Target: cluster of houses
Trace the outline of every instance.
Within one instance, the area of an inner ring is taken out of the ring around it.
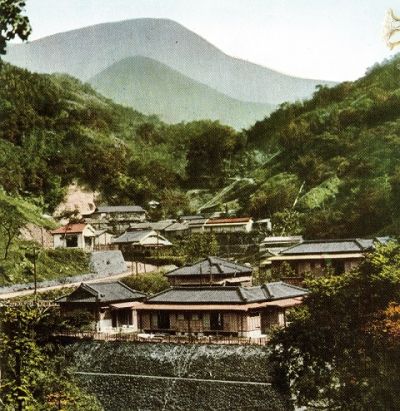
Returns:
[[[95,323],[95,327],[98,332],[126,331],[149,334],[163,334],[201,336],[224,335],[255,338],[268,334],[272,327],[286,325],[286,310],[301,303],[303,298],[308,293],[305,289],[282,282],[273,282],[258,286],[251,286],[252,267],[246,265],[242,265],[216,257],[209,257],[192,265],[175,269],[166,274],[171,287],[157,294],[149,296],[130,288],[121,282],[105,282],[93,284],[82,284],[70,294],[57,300],[63,314],[76,310],[85,310],[92,313]]]
[[[90,251],[96,249],[133,247],[150,249],[167,247],[172,246],[172,240],[195,233],[248,233],[261,226],[267,231],[271,231],[271,224],[269,219],[254,222],[251,217],[219,218],[208,218],[201,215],[181,216],[179,220],[170,219],[152,222],[147,220],[147,213],[141,206],[98,206],[91,214],[82,214],[82,222],[67,224],[51,232],[53,239],[54,248],[78,248]]]

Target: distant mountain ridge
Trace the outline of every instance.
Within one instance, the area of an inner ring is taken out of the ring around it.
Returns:
[[[121,60],[138,55],[154,59],[191,78],[235,99],[252,102],[274,104],[310,97],[317,84],[334,84],[330,82],[292,77],[246,61],[230,57],[198,35],[172,20],[145,18],[96,25],[53,35],[25,44],[9,46],[5,59],[13,64],[39,72],[65,72],[86,81]]]
[[[246,127],[263,118],[273,110],[275,106],[264,104],[243,102],[229,97],[187,77],[165,65],[152,59],[141,56],[136,56],[124,59],[112,65],[89,80],[90,84],[97,90],[117,102],[132,107],[145,114],[156,114],[163,120],[170,123],[204,119],[218,120],[225,124],[228,124],[238,129]]]

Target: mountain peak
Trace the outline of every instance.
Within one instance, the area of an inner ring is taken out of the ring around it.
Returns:
[[[100,24],[53,35],[33,42],[11,47],[5,59],[13,64],[39,72],[65,72],[85,81],[125,58],[139,55],[154,59],[197,81],[233,98],[246,101],[277,104],[311,96],[317,84],[328,82],[292,77],[252,63],[228,56],[203,38],[175,21],[168,19],[141,18]]]

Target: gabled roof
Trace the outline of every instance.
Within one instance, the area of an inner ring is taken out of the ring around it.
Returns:
[[[150,235],[156,235],[156,233],[152,230],[145,230],[143,231],[127,231],[120,236],[112,240],[113,243],[139,243],[143,240]]]
[[[96,207],[94,213],[118,213],[122,212],[127,213],[131,212],[134,213],[144,213],[145,211],[141,206],[133,205],[124,205],[122,206],[102,206]]]
[[[254,287],[228,286],[192,287],[173,287],[155,295],[147,299],[144,304],[237,304],[241,304],[258,303],[290,298],[301,297],[307,295],[307,290],[281,282],[276,282]]]
[[[148,230],[144,231],[127,231],[117,238],[113,239],[111,243],[120,244],[139,244],[147,238],[150,237],[156,237],[160,240],[160,245],[172,245],[166,238],[160,235],[154,230]]]
[[[78,223],[74,224],[68,224],[64,226],[58,228],[52,231],[51,230],[51,234],[75,234],[82,233],[88,225],[89,224],[81,223]]]
[[[110,302],[117,301],[127,301],[140,300],[146,297],[144,293],[134,290],[119,281],[113,282],[104,282],[89,284],[83,283],[69,295],[57,299],[56,302],[65,303],[63,302],[78,303]]]
[[[165,274],[170,277],[179,276],[213,275],[214,276],[225,276],[229,275],[233,276],[238,275],[247,275],[252,272],[252,268],[247,266],[240,265],[236,263],[217,257],[210,256],[194,264],[178,268],[169,272],[170,273]]]
[[[374,245],[374,239],[346,239],[338,240],[326,240],[306,241],[288,248],[282,251],[280,255],[296,255],[313,254],[346,253],[358,253],[367,251],[373,249]]]

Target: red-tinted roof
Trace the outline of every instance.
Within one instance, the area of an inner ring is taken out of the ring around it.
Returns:
[[[87,224],[82,223],[79,223],[75,224],[68,224],[59,228],[55,230],[51,231],[51,234],[58,234],[77,233],[82,233],[87,225]]]
[[[244,217],[240,218],[232,218],[216,219],[208,220],[206,223],[206,225],[213,224],[228,224],[245,223],[249,222],[251,218],[249,217]]]

